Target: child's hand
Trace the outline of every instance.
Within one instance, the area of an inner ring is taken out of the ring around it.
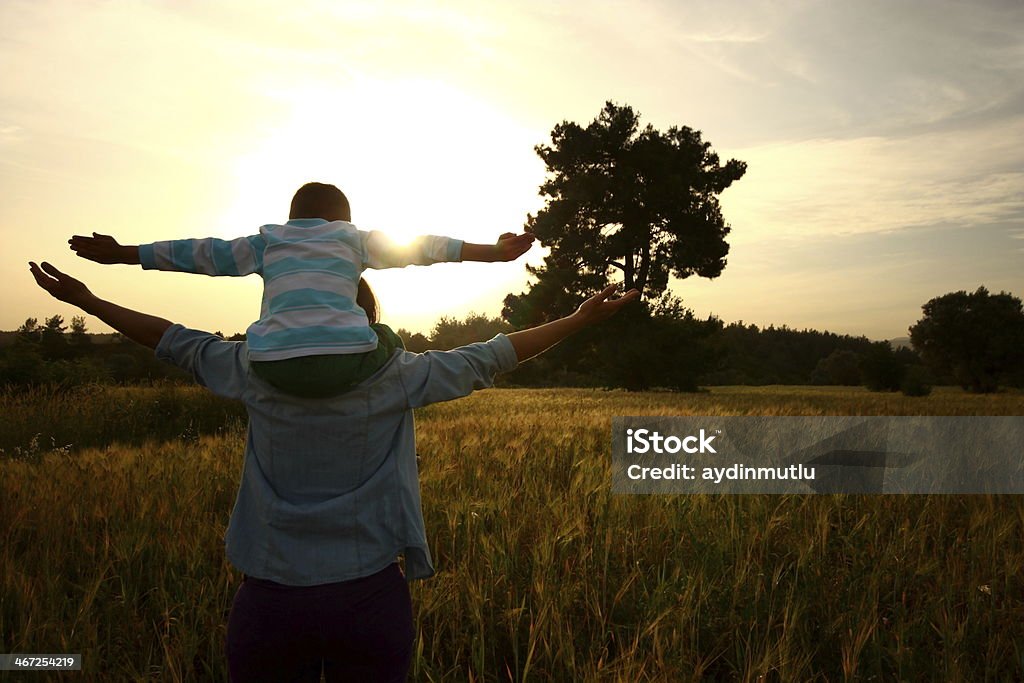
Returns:
[[[494,244],[481,244],[463,243],[461,254],[461,261],[494,262],[505,262],[514,260],[528,251],[535,237],[532,233],[527,232],[519,235],[504,232]]]
[[[503,233],[499,238],[495,245],[495,261],[511,261],[516,259],[530,249],[531,245],[535,238],[533,234],[527,232],[517,235],[510,233]]]
[[[138,264],[138,247],[120,245],[112,236],[99,234],[94,232],[91,237],[76,235],[68,240],[70,247],[79,256],[103,264]]]

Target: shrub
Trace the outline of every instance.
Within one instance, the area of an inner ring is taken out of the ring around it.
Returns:
[[[912,365],[907,368],[901,382],[901,390],[904,395],[914,397],[930,395],[932,388],[932,377],[925,367],[918,365]]]

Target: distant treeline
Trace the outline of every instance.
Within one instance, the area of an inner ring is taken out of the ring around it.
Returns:
[[[923,367],[917,352],[906,346],[895,347],[888,342],[812,330],[797,330],[784,326],[763,328],[738,322],[726,325],[716,318],[698,319],[687,310],[671,310],[641,321],[613,321],[570,338],[551,351],[498,378],[499,386],[606,386],[643,390],[652,389],[695,390],[700,386],[723,385],[864,385],[873,390],[926,394],[932,384],[956,384],[950,376],[937,376]],[[513,331],[512,326],[502,319],[472,314],[462,321],[446,317],[437,323],[430,337],[398,330],[409,350],[419,352],[434,349],[447,349]]]
[[[0,333],[3,345],[0,349],[0,385],[19,387],[46,385],[77,386],[87,384],[137,384],[158,381],[189,381],[188,375],[173,365],[158,360],[152,350],[135,343],[118,334],[91,334],[87,332],[84,317],[74,316],[68,326],[60,315],[53,315],[40,324],[37,318],[30,318],[15,332]]]
[[[863,385],[874,390],[926,394],[932,384],[957,384],[953,377],[924,368],[917,352],[906,346],[893,347],[889,342],[813,330],[723,322],[713,316],[702,320],[677,304],[656,311],[644,320],[642,330],[626,316],[618,323],[595,328],[568,339],[552,351],[497,379],[500,386],[608,386],[644,389],[694,390],[701,385]],[[57,314],[39,324],[37,319],[29,319],[14,333],[0,333],[0,386],[21,387],[45,384],[71,386],[85,384],[144,384],[156,381],[189,382],[189,376],[171,365],[157,360],[152,351],[115,334],[88,334],[83,317],[74,317],[68,326]],[[471,313],[464,319],[443,317],[428,336],[398,329],[409,351],[447,350],[513,331],[512,325],[500,318]],[[1004,385],[1021,386],[1020,376],[1005,379]],[[225,338],[242,341],[244,334],[238,333]]]
[[[926,395],[933,383],[956,384],[951,377],[926,371],[917,353],[907,346],[893,346],[888,342],[812,330],[795,330],[786,326],[761,328],[739,322],[726,325],[714,317],[698,319],[676,299],[668,299],[653,310],[653,316],[607,324],[571,338],[553,350],[498,378],[499,386],[606,386],[646,389],[694,390],[699,386],[724,385],[864,385],[875,391],[901,391],[913,395]],[[429,337],[399,329],[409,351],[444,350],[511,332],[514,328],[502,318],[471,314],[465,319],[441,318]]]

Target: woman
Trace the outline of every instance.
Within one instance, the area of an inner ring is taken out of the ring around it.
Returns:
[[[612,301],[613,285],[584,302],[574,314],[543,325],[444,352],[411,353],[398,349],[384,367],[356,388],[332,399],[302,399],[282,393],[250,373],[245,345],[125,308],[94,296],[84,284],[46,263],[29,265],[38,284],[56,298],[92,314],[134,341],[155,349],[157,356],[186,370],[214,393],[245,402],[249,418],[242,480],[225,539],[228,559],[244,574],[229,616],[227,650],[231,680],[319,681],[322,668],[327,680],[404,681],[411,659],[414,633],[407,580],[428,578],[434,571],[424,529],[415,456],[413,408],[460,397],[493,384],[494,373],[508,371],[573,333],[606,318],[640,295],[635,289]],[[368,288],[360,303],[376,311]],[[406,561],[404,577],[396,561],[401,554]]]

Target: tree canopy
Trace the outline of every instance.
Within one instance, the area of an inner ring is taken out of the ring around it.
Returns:
[[[951,373],[954,379],[965,389],[976,392],[989,392],[997,390],[1000,381],[1013,381],[1014,376],[1024,370],[1024,310],[1021,299],[1006,292],[991,295],[983,285],[973,293],[958,291],[931,299],[922,308],[924,316],[910,329],[910,341],[926,363],[939,373]]]
[[[543,266],[527,268],[538,280],[527,293],[507,296],[503,315],[515,325],[532,324],[570,312],[583,296],[606,286],[614,274],[619,273],[626,289],[636,288],[651,299],[662,294],[672,276],[683,279],[692,275],[713,278],[723,272],[729,248],[725,238],[731,230],[723,218],[717,195],[745,174],[746,163],[734,159],[722,164],[700,132],[685,126],[658,131],[649,124],[641,129],[639,116],[631,107],[608,103],[586,128],[567,120],[553,127],[550,145],[538,145],[535,150],[545,163],[549,175],[539,190],[548,202],[536,215],[528,215],[526,225],[550,251]]]

